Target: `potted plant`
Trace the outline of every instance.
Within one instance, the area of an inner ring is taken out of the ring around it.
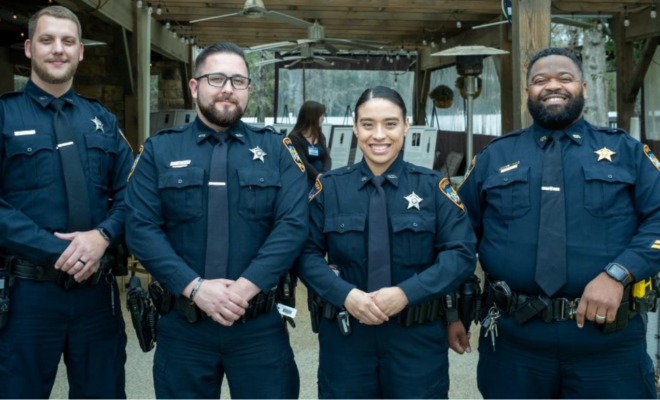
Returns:
[[[439,85],[432,90],[429,94],[429,98],[433,100],[435,107],[440,108],[446,109],[451,107],[453,103],[454,93],[452,89],[445,85]]]

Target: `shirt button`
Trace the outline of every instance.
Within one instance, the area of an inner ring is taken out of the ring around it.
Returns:
[[[28,148],[27,149],[28,152],[32,152],[34,150],[30,147]]]
[[[182,178],[181,180],[180,178],[178,181],[179,184],[182,184],[183,182]]]
[[[509,178],[504,178],[503,180],[506,182],[508,182]]]
[[[416,227],[419,225],[417,223],[413,223],[413,226]]]
[[[264,182],[264,178],[260,178],[260,182]]]
[[[344,228],[346,226],[342,223],[340,226],[340,228]]]
[[[612,179],[613,177],[614,176],[610,174],[609,173],[608,178]]]

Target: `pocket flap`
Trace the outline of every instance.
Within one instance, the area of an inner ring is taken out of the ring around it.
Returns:
[[[324,233],[333,232],[343,233],[350,231],[365,231],[366,214],[348,214],[346,215],[339,215],[330,217],[326,217],[325,222]]]
[[[15,138],[6,141],[7,156],[10,158],[16,155],[25,155],[30,156],[42,150],[53,150],[54,148],[53,139],[49,136],[33,135],[35,136],[21,137]]]
[[[484,184],[483,189],[485,190],[496,187],[503,187],[511,184],[517,182],[528,182],[529,172],[529,166],[522,166],[508,172],[495,174],[489,177]]]
[[[635,184],[635,179],[632,173],[623,168],[608,164],[600,164],[598,165],[584,166],[583,168],[586,180],[595,180],[607,182],[613,182],[631,184]]]
[[[238,170],[239,182],[241,186],[249,186],[268,187],[270,186],[281,187],[280,174],[278,170],[259,168],[239,168]]]
[[[435,219],[433,215],[420,213],[418,214],[404,214],[392,215],[391,218],[393,232],[398,232],[406,230],[411,230],[415,232],[433,232],[435,229]]]
[[[170,188],[181,188],[193,186],[202,186],[204,182],[204,170],[199,167],[187,167],[187,168],[172,170],[168,170],[159,176],[158,187],[159,189]]]
[[[85,134],[85,140],[88,148],[94,148],[102,150],[107,153],[118,153],[118,146],[116,141],[111,137],[107,137],[100,134]]]

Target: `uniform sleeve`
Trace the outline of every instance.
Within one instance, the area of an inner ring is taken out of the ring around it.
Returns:
[[[47,266],[53,266],[71,242],[59,239],[50,232],[43,229],[27,216],[15,208],[5,200],[5,195],[0,187],[0,251],[21,258],[38,265]],[[5,164],[4,157],[4,136],[0,133],[0,176],[6,175],[1,166]],[[0,129],[4,123],[4,111],[2,103],[0,103]]]
[[[436,230],[434,247],[438,254],[433,265],[403,282],[398,285],[404,292],[408,298],[410,305],[415,305],[429,296],[435,296],[448,293],[456,289],[459,285],[473,274],[476,266],[476,239],[467,215],[461,206],[455,203],[441,191],[438,184],[435,197],[436,207]]]
[[[154,151],[152,143],[149,139],[145,144],[128,183],[126,200],[127,212],[126,237],[128,246],[131,251],[147,270],[173,294],[178,297],[189,283],[199,277],[175,251],[163,229],[165,222],[163,215],[161,199],[158,190],[158,172],[155,163]]]
[[[293,145],[300,157],[305,167],[306,173],[310,179],[316,180],[320,172],[315,169],[311,163],[309,163],[307,153],[304,147],[303,139],[296,137],[291,137],[291,141]]]
[[[322,191],[310,202],[310,219],[309,236],[296,265],[298,274],[304,283],[320,296],[341,309],[349,292],[356,287],[339,277],[330,269],[326,260],[327,248],[327,242],[324,233],[324,209],[323,205],[324,195]]]
[[[654,164],[651,159],[657,160],[650,151],[640,143],[636,143],[637,165],[637,172],[634,191],[634,203],[639,225],[637,232],[625,250],[611,262],[619,263],[628,269],[636,280],[642,280],[655,275],[660,271],[660,163]]]
[[[96,227],[106,229],[109,233],[114,243],[117,243],[117,239],[124,235],[125,216],[126,212],[125,199],[127,180],[133,161],[133,155],[132,150],[119,131],[116,118],[112,115],[113,124],[113,128],[116,133],[115,140],[117,143],[118,153],[116,158],[112,167],[111,186],[111,193],[112,203],[110,208],[106,214],[106,218]]]
[[[308,227],[307,177],[294,161],[293,155],[280,140],[279,163],[281,186],[278,190],[275,201],[275,213],[274,224],[269,235],[256,256],[241,276],[258,286],[262,291],[266,292],[276,285],[280,277],[291,268],[294,261],[299,254],[305,241]]]
[[[483,217],[486,206],[486,202],[485,198],[482,194],[482,189],[483,183],[486,178],[486,168],[488,164],[488,156],[485,151],[473,158],[473,164],[468,174],[458,189],[458,193],[464,205],[477,239],[477,243],[480,243],[483,235]]]

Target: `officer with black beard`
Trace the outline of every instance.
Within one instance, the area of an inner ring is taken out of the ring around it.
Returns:
[[[478,255],[486,276],[481,342],[479,346],[478,385],[484,398],[656,398],[653,365],[646,352],[645,315],[640,299],[644,294],[644,281],[660,271],[660,163],[649,148],[619,129],[595,127],[582,118],[587,92],[581,64],[573,54],[563,49],[549,48],[532,57],[527,76],[528,109],[534,120],[534,125],[493,140],[472,162],[471,168],[459,191],[478,237]]]
[[[197,57],[195,76],[188,84],[198,104],[197,120],[183,126],[159,132],[145,143],[129,177],[127,241],[130,249],[145,267],[172,295],[171,310],[161,307],[158,323],[158,343],[154,360],[155,395],[159,398],[219,398],[223,378],[226,373],[232,398],[298,398],[299,378],[284,321],[275,306],[278,283],[302,248],[308,233],[307,179],[304,166],[289,139],[266,128],[255,128],[240,121],[246,109],[251,89],[248,66],[241,48],[232,43],[219,43],[208,47]]]

